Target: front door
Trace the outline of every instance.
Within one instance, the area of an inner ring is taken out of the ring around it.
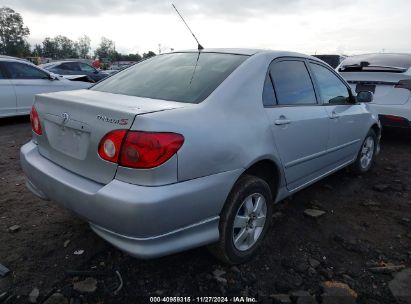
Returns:
[[[291,59],[272,62],[266,81],[264,92],[264,101],[265,109],[270,121],[275,142],[283,164],[288,189],[293,190],[303,186],[323,173],[323,158],[326,153],[329,133],[329,118],[324,107],[318,104],[311,79],[304,60]]]
[[[342,165],[352,160],[356,157],[363,139],[367,114],[362,105],[354,103],[350,95],[350,90],[339,77],[331,70],[325,66],[312,62],[309,65],[316,81],[319,93],[328,115],[330,119],[330,135],[328,143],[328,158],[329,163],[333,163],[337,166]]]

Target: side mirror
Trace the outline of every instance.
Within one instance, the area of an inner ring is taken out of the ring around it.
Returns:
[[[369,91],[359,91],[356,97],[358,103],[369,103],[373,101],[373,93]]]

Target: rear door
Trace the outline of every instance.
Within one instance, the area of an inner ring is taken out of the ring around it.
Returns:
[[[321,100],[324,105],[330,120],[330,135],[328,143],[328,156],[326,161],[329,163],[334,163],[336,166],[344,164],[352,160],[357,154],[365,132],[368,113],[360,104],[354,103],[350,90],[337,74],[332,70],[324,65],[314,62],[310,62],[309,65],[316,82],[317,87]]]
[[[305,59],[296,59],[281,59],[272,63],[266,79],[263,97],[265,109],[270,121],[275,142],[283,164],[288,188],[292,190],[304,185],[323,173],[323,158],[327,149],[329,119],[324,107],[318,104],[312,81],[306,66]]]
[[[11,116],[16,114],[16,108],[17,104],[16,97],[13,86],[7,77],[3,66],[1,62],[0,65],[0,117]]]

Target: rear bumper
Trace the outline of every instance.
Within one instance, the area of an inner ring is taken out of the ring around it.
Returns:
[[[35,194],[44,199],[50,199],[73,211],[88,221],[96,233],[117,247],[135,256],[145,258],[161,256],[210,243],[218,240],[219,234],[218,227],[219,215],[229,191],[237,178],[241,174],[241,170],[231,171],[174,184],[155,187],[140,186],[114,180],[106,185],[100,184],[73,173],[57,165],[40,155],[36,144],[29,142],[21,148],[21,161],[22,167],[27,177],[27,186]]]

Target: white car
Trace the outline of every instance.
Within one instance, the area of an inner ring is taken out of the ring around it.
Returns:
[[[383,127],[406,128],[411,128],[411,54],[400,54],[381,53],[377,54],[368,54],[349,57],[344,60],[336,69],[340,74],[350,85],[353,91],[369,91],[373,92],[374,96],[372,103],[367,104],[372,112],[378,115]]]
[[[76,81],[71,81],[63,77],[49,72],[36,66],[25,60],[7,56],[0,56],[0,117],[5,117],[29,114],[33,104],[35,94],[62,91],[84,89],[90,87],[91,83]]]

